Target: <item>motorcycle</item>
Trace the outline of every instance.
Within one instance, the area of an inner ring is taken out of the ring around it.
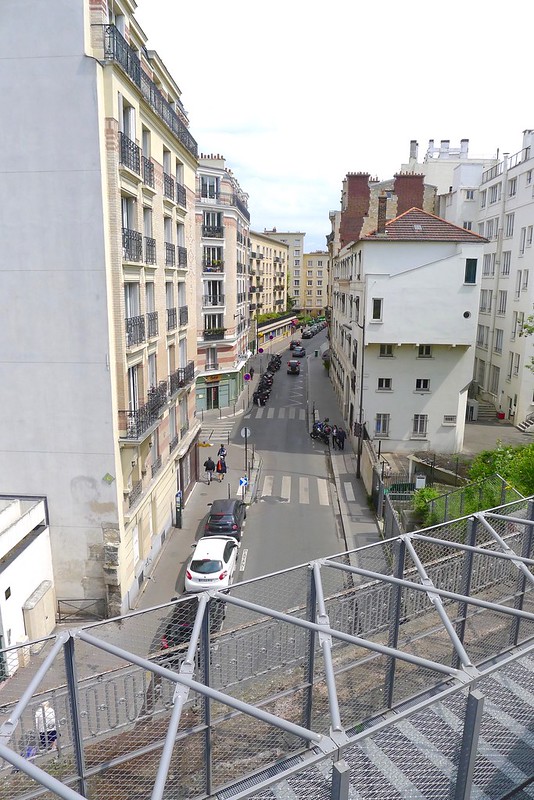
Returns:
[[[329,434],[327,434],[323,429],[314,428],[310,433],[311,438],[315,440],[321,441],[323,443],[328,445],[330,442]]]

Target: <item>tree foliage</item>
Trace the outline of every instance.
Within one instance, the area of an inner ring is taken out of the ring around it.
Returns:
[[[473,481],[489,477],[497,473],[507,480],[513,487],[526,496],[534,494],[534,444],[513,446],[500,443],[495,450],[482,451],[473,461],[469,470],[469,479]]]

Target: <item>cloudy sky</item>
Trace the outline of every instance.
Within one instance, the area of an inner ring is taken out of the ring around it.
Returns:
[[[392,0],[363,4],[352,0],[270,0],[264,4],[254,0],[186,2],[179,0],[139,0],[136,17],[148,38],[148,48],[157,50],[179,87],[200,152],[222,154],[249,197],[252,230],[262,231],[266,228],[306,232],[306,251],[323,250],[330,227],[328,211],[339,209],[342,180],[348,171],[363,171],[384,180],[390,177],[408,160],[410,139],[418,140],[420,160],[430,140],[449,139],[453,148],[468,137],[471,157],[486,157],[521,150],[523,129],[534,127],[534,111],[530,89],[533,7],[521,0],[510,0],[497,12],[483,0],[453,0],[435,5],[416,0],[401,4]]]

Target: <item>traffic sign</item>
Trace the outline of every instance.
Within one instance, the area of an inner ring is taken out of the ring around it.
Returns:
[[[251,378],[251,377],[250,373],[245,373],[243,377],[245,381],[249,381]]]
[[[250,429],[249,429],[245,427],[241,429],[240,433],[242,438],[246,438],[250,437],[251,433]]]
[[[258,353],[262,354],[264,351],[264,349],[260,347],[259,349],[258,347]]]
[[[239,479],[239,486],[242,487],[246,487],[248,484],[248,478],[245,476],[244,476]]]
[[[176,493],[176,499],[181,499],[182,497],[182,491],[180,490],[179,489]]]
[[[272,340],[274,339],[274,335],[272,333],[269,335],[269,339]]]

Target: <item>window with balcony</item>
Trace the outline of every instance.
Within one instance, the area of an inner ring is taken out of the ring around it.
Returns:
[[[219,246],[204,246],[203,251],[203,272],[223,272],[223,248]]]
[[[223,221],[222,213],[213,211],[204,211],[203,217],[202,234],[205,237],[211,237],[222,238],[224,234]]]
[[[128,411],[136,411],[139,407],[139,396],[138,373],[139,368],[137,365],[128,369]]]

